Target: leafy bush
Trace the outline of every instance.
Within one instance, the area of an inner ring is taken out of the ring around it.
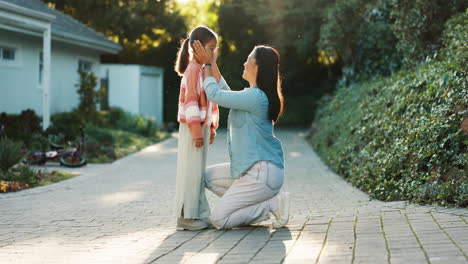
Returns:
[[[3,175],[5,178],[5,175],[12,167],[20,162],[24,155],[21,144],[19,144],[7,138],[0,138],[0,170],[5,174]]]
[[[345,86],[355,81],[362,81],[378,76],[387,76],[392,74],[403,65],[411,67],[421,64],[427,57],[436,53],[442,47],[440,39],[444,23],[453,15],[464,11],[467,7],[467,2],[463,0],[382,0],[375,1],[367,0],[339,0],[327,7],[320,29],[320,37],[318,43],[318,52],[324,51],[331,56],[337,55],[343,65],[340,86]]]
[[[23,143],[28,144],[32,135],[36,134],[40,134],[42,132],[41,123],[41,119],[32,109],[23,110],[19,115],[2,113],[0,115],[0,128],[4,125],[5,133],[10,139],[25,142]]]
[[[325,50],[329,53],[339,55],[347,64],[352,59],[355,48],[359,38],[359,32],[362,25],[365,21],[362,12],[363,9],[369,0],[351,0],[347,1],[338,1],[326,9],[325,22],[321,25],[320,34],[320,39],[318,45],[320,50]]]
[[[75,141],[76,139],[80,137],[80,128],[88,128],[92,130],[97,127],[104,128],[116,129],[138,134],[142,136],[158,138],[160,132],[156,123],[153,119],[146,118],[141,115],[132,114],[114,106],[110,111],[97,111],[92,121],[87,120],[77,111],[59,113],[52,115],[52,124],[46,132],[49,137],[54,136],[57,140],[53,140],[54,142],[64,144]]]
[[[72,111],[70,112],[66,112],[56,113],[51,116],[51,125],[46,131],[46,135],[53,135],[58,136],[63,139],[63,143],[67,141],[73,141],[77,139],[80,135],[80,129],[86,125],[86,119],[77,111]]]
[[[158,127],[154,119],[145,117],[138,114],[134,114],[127,112],[122,109],[118,107],[110,107],[110,111],[98,111],[98,122],[93,125],[100,127],[107,128],[112,128],[129,132],[135,133],[143,136],[150,137],[158,137]]]
[[[442,39],[445,47],[442,51],[443,59],[452,64],[456,65],[463,72],[467,73],[468,69],[467,67],[468,63],[468,44],[466,38],[468,35],[468,27],[465,25],[468,25],[468,8],[465,12],[465,15],[461,14],[453,17],[449,20],[444,31],[442,35]]]
[[[109,115],[108,118],[109,126],[115,126],[118,122],[120,120],[124,118],[125,112],[122,108],[118,107],[110,107]]]
[[[146,118],[141,115],[137,114],[137,115],[126,112],[120,117],[121,118],[116,120],[115,124],[115,128],[129,132],[135,133],[143,136],[150,137],[155,137],[157,133],[158,128],[155,120]]]
[[[29,166],[20,164],[21,165],[16,166],[3,174],[3,178],[0,180],[4,180],[6,181],[22,183],[27,185],[27,187],[32,186],[30,187],[35,186],[38,184],[39,180],[36,173],[32,170],[31,170]]]
[[[373,197],[383,200],[393,200],[406,199],[421,203],[430,203],[442,205],[468,206],[468,154],[467,150],[468,133],[460,128],[463,120],[468,117],[468,73],[465,65],[452,62],[468,61],[463,23],[468,17],[468,12],[456,16],[448,22],[443,56],[413,70],[399,72],[388,78],[382,78],[351,87],[340,88],[332,99],[324,99],[316,116],[316,125],[311,138],[311,143],[325,161],[338,173]]]
[[[399,69],[401,57],[396,51],[396,44],[397,40],[391,29],[391,23],[390,12],[392,7],[391,0],[381,0],[377,1],[363,0],[359,0],[345,1],[341,0],[329,6],[320,29],[320,38],[318,44],[319,51],[332,55],[337,55],[343,63],[342,76],[339,86],[348,85],[353,81],[365,80],[377,76],[387,76]]]
[[[86,138],[85,147],[87,157],[90,162],[110,162],[129,154],[137,151],[160,140],[164,136],[160,134],[157,135],[161,137],[145,137],[135,133],[119,130],[105,128],[89,127],[85,129]]]
[[[454,14],[465,11],[468,3],[464,0],[393,0],[393,6],[391,14],[394,20],[392,27],[393,32],[398,39],[397,47],[398,51],[403,55],[403,61],[407,66],[416,66],[428,56],[436,52],[440,46],[440,38],[444,23]]]

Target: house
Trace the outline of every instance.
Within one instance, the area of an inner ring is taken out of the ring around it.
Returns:
[[[154,118],[157,124],[161,125],[163,121],[163,69],[159,67],[136,65],[114,64],[100,64],[101,71],[100,75],[102,80],[106,80],[109,88],[108,95],[108,102],[110,106],[118,106],[127,111],[134,114],[140,114],[146,117]]]
[[[100,72],[100,54],[117,54],[121,49],[120,45],[107,39],[106,37],[67,15],[51,8],[39,0],[0,0],[0,112],[18,113],[25,109],[32,109],[43,118],[42,124],[44,129],[50,125],[50,113],[69,111],[79,103],[79,98],[77,92],[77,85],[79,81],[78,69],[92,72],[98,77]]]

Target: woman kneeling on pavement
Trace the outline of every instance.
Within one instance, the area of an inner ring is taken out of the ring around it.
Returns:
[[[222,77],[216,64],[217,50],[204,47],[199,41],[195,41],[194,50],[198,58],[202,58],[204,65],[204,80],[203,84],[207,98],[215,104],[230,109],[228,120],[228,147],[231,162],[211,166],[206,169],[205,180],[205,187],[222,198],[213,209],[210,218],[212,225],[219,229],[227,229],[239,226],[249,225],[270,219],[270,212],[275,218],[272,224],[273,228],[280,228],[286,225],[289,219],[290,193],[280,192],[284,179],[284,159],[281,141],[274,134],[274,126],[282,114],[284,102],[282,95],[279,70],[280,58],[278,51],[270,46],[256,46],[250,54],[244,64],[243,79],[249,82],[249,88],[239,91],[232,91]]]

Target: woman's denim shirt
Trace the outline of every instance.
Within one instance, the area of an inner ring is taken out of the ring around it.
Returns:
[[[241,91],[231,91],[224,79],[221,79],[219,83],[212,77],[207,77],[204,82],[204,87],[207,98],[214,103],[230,109],[228,120],[228,146],[231,163],[231,177],[238,178],[258,161],[268,161],[276,165],[281,168],[284,168],[284,161],[282,145],[280,140],[274,136],[274,127],[271,120],[268,119],[268,99],[265,93],[257,87],[247,88]]]

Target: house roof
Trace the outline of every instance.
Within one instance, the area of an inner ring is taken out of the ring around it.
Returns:
[[[5,2],[38,12],[44,13],[55,17],[51,24],[51,29],[52,39],[86,47],[110,53],[117,53],[122,47],[118,44],[108,39],[102,34],[85,25],[77,20],[55,9],[51,8],[40,0],[0,0],[0,2]]]

